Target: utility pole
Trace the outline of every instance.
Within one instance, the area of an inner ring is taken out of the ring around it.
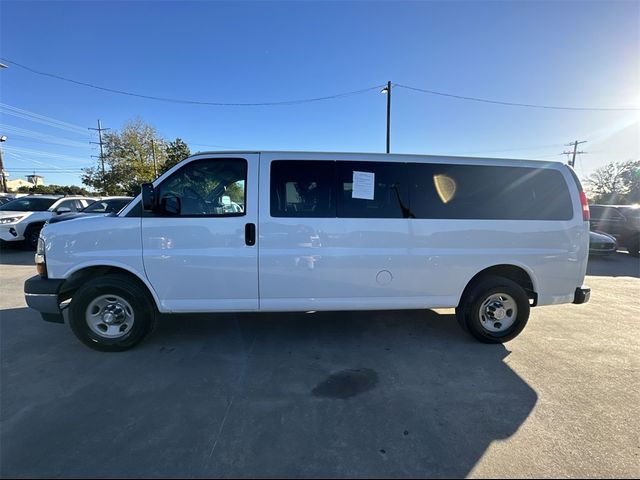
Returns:
[[[392,86],[389,80],[386,87],[381,90],[381,93],[387,93],[387,113],[386,134],[386,153],[390,153],[390,132],[391,110],[391,94]]]
[[[563,152],[563,154],[572,155],[572,158],[568,161],[568,165],[572,167],[572,168],[576,166],[575,165],[576,154],[582,154],[586,152],[582,151],[577,151],[577,145],[580,144],[588,142],[586,141],[577,141],[577,140],[573,142],[568,144],[564,144],[567,146],[573,146],[573,152],[569,152],[567,151]]]
[[[156,159],[155,150],[155,144],[153,139],[151,139],[152,154],[154,170],[154,178],[157,178],[158,176]]]
[[[99,144],[100,148],[100,159],[101,163],[102,183],[102,187],[103,193],[108,195],[108,192],[106,190],[104,159],[103,147],[102,132],[103,131],[109,130],[109,128],[102,128],[100,120],[98,118],[98,128],[88,128],[91,130],[98,131],[99,138],[99,142],[89,142],[95,144]]]

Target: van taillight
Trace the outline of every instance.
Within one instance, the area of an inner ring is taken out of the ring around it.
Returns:
[[[582,207],[583,220],[586,221],[590,220],[590,214],[587,197],[584,191],[581,191],[580,194],[581,205]]]

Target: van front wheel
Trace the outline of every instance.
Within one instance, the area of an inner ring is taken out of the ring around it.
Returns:
[[[155,321],[155,307],[146,289],[137,282],[125,275],[113,274],[91,280],[80,288],[73,296],[69,308],[69,315],[70,325],[77,338],[91,348],[102,351],[122,351],[134,347],[151,331]]]
[[[512,340],[520,334],[526,325],[530,312],[530,307],[527,295],[523,288],[515,282],[506,278],[492,276],[484,279],[471,288],[462,300],[456,311],[456,315],[460,324],[478,340],[484,343],[502,343]]]

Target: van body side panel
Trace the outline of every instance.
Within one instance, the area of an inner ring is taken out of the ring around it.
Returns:
[[[307,310],[456,307],[469,281],[482,270],[497,265],[513,265],[522,268],[531,277],[539,305],[573,302],[575,288],[583,284],[588,254],[588,225],[582,219],[578,190],[561,164],[480,159],[473,165],[548,168],[560,171],[567,184],[572,204],[573,217],[565,220],[501,220],[467,219],[282,218],[270,216],[270,163],[274,160],[370,161],[368,155],[312,154],[267,154],[262,156],[260,210],[261,242],[259,266],[261,310]],[[425,157],[423,162],[468,165],[469,159]],[[380,161],[407,162],[408,158],[390,155]],[[413,157],[410,161],[419,164],[422,159]]]
[[[470,279],[483,270],[496,265],[514,265],[526,271],[532,279],[534,290],[538,295],[538,305],[572,302],[575,289],[581,281],[583,248],[581,239],[588,235],[583,226],[568,222],[546,221],[446,220],[424,220],[412,221],[412,245],[414,262],[411,266],[417,295],[428,291],[428,297],[438,297],[454,291],[459,299],[452,306],[456,306],[463,291]]]
[[[99,266],[111,266],[121,268],[135,275],[148,286],[156,302],[157,296],[146,278],[142,259],[141,218],[133,217],[129,218],[112,216],[85,216],[45,226],[41,233],[47,247],[46,253],[48,277],[55,279],[66,279],[74,273],[85,268]],[[48,252],[56,252],[49,256]]]
[[[395,308],[423,307],[423,300],[413,297],[407,274],[410,257],[409,220],[405,218],[338,218],[272,217],[270,210],[270,178],[272,161],[284,160],[307,161],[371,161],[371,156],[361,155],[264,154],[261,158],[260,227],[260,253],[259,264],[260,286],[260,309],[266,311],[335,310]],[[389,158],[384,161],[401,163],[402,159]],[[351,166],[357,168],[365,163]]]
[[[175,313],[202,312],[258,311],[258,244],[248,246],[245,240],[245,228],[248,223],[258,224],[258,176],[259,154],[230,156],[205,155],[192,157],[191,161],[246,160],[245,212],[238,216],[194,216],[182,215],[174,216],[150,214],[142,217],[142,242],[144,267],[148,280],[157,293],[163,310]],[[190,163],[183,163],[180,168],[185,168]],[[172,173],[179,174],[181,170],[177,169]]]
[[[413,283],[412,268],[415,259],[410,248],[409,219],[340,219],[272,218],[261,224],[260,277],[261,310],[321,310],[344,309],[409,308],[425,307],[424,292],[420,292]],[[451,292],[442,294],[443,298],[433,300],[437,303],[450,303],[454,297]]]

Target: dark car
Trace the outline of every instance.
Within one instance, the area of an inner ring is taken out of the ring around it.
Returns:
[[[590,231],[589,234],[589,255],[607,255],[615,253],[618,247],[616,239],[611,235],[602,232]]]
[[[597,205],[590,205],[590,228],[594,231],[600,231],[614,236],[617,240],[619,245],[626,248],[629,253],[635,257],[639,257],[640,243],[640,208],[629,206]]]
[[[114,214],[118,212],[128,204],[134,197],[106,197],[92,203],[83,209],[76,213],[72,213],[58,216],[52,218],[46,223],[57,223],[63,221],[90,215],[95,215]]]

